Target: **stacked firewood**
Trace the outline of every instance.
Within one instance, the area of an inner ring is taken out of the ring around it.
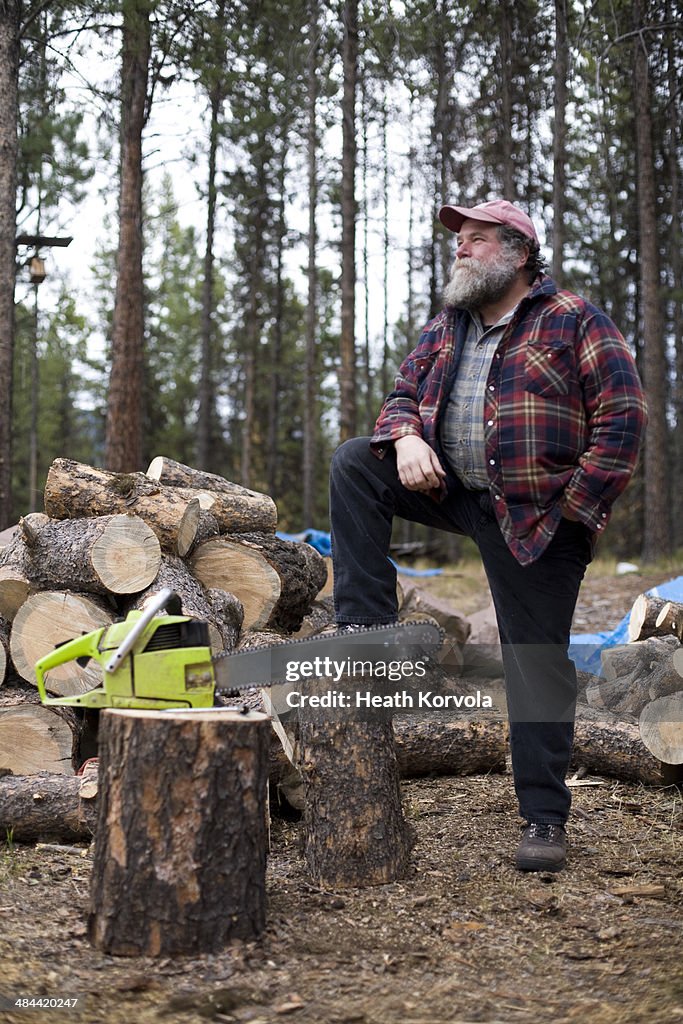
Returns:
[[[0,681],[9,680],[0,691],[0,767],[21,775],[43,770],[72,774],[79,761],[80,718],[73,711],[40,706],[35,685],[35,662],[59,645],[125,616],[132,609],[141,608],[163,588],[170,587],[181,597],[182,613],[208,622],[213,653],[233,650],[256,630],[288,634],[298,629],[326,580],[327,569],[323,558],[309,545],[284,541],[275,535],[277,512],[272,498],[162,457],[154,459],[146,473],[113,474],[66,459],[54,460],[46,480],[44,512],[26,515],[0,555]],[[64,696],[87,691],[100,683],[98,664],[71,662],[49,672],[46,685],[52,694]]]
[[[681,767],[683,762],[683,604],[643,593],[636,599],[630,614],[628,628],[629,643],[606,648],[601,655],[603,675],[593,680],[586,689],[586,700],[592,708],[611,713],[623,719],[637,722],[642,740],[649,751],[664,764]]]

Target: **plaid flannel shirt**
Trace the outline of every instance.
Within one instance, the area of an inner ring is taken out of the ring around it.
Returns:
[[[530,564],[542,554],[552,538],[565,509],[594,531],[602,531],[608,522],[612,503],[628,483],[636,464],[647,415],[645,399],[634,360],[622,335],[606,314],[578,296],[559,290],[550,278],[541,274],[527,297],[522,300],[501,339],[486,382],[484,423],[489,489],[497,519],[509,549],[521,564]],[[371,441],[372,450],[382,458],[388,444],[407,434],[422,436],[445,463],[439,440],[439,424],[452,386],[467,333],[468,313],[448,307],[424,328],[418,344],[400,366],[394,388],[381,409]],[[445,487],[432,495],[437,501],[445,497]]]

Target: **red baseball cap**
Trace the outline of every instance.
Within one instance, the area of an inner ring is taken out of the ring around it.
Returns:
[[[520,208],[505,200],[494,200],[479,204],[472,208],[447,205],[442,207],[439,213],[439,219],[446,228],[454,232],[459,231],[464,220],[472,219],[490,223],[503,224],[515,229],[533,240],[538,244],[539,240],[533,223],[529,216]]]

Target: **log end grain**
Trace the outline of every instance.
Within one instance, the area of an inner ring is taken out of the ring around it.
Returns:
[[[112,614],[100,600],[66,591],[45,591],[31,595],[15,615],[10,641],[10,653],[17,672],[25,679],[35,685],[35,663],[49,653],[57,646],[100,627],[110,625],[113,620]],[[92,661],[84,666],[72,661],[50,670],[46,678],[46,686],[50,693],[62,696],[82,693],[102,684],[101,666]]]
[[[643,743],[652,754],[664,764],[679,765],[683,764],[683,690],[657,698],[646,705],[641,712],[639,721],[640,733]]]
[[[160,545],[154,531],[138,516],[120,514],[111,517],[92,548],[91,557],[94,568],[105,586],[114,594],[126,594],[137,593],[150,585],[157,575],[161,559]]]

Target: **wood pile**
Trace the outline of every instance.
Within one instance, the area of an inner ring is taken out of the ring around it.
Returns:
[[[637,722],[640,739],[647,751],[661,766],[662,782],[680,781],[683,773],[683,604],[643,593],[635,601],[630,614],[628,629],[629,643],[603,649],[601,656],[603,675],[592,679],[586,689],[586,701],[591,708],[624,723],[624,730]]]
[[[141,608],[163,588],[170,587],[181,597],[182,613],[208,622],[213,653],[233,650],[256,629],[288,634],[298,629],[326,580],[327,570],[323,558],[310,546],[276,538],[277,510],[270,497],[165,458],[155,458],[146,473],[114,474],[66,459],[56,459],[49,470],[44,495],[45,512],[25,516],[0,551],[0,684],[0,769],[19,775],[48,770],[71,776],[82,760],[79,741],[83,718],[74,711],[40,706],[35,687],[35,662],[57,646],[125,616],[132,609]],[[47,691],[60,697],[84,692],[101,684],[100,666],[93,662],[70,662],[47,673]]]

